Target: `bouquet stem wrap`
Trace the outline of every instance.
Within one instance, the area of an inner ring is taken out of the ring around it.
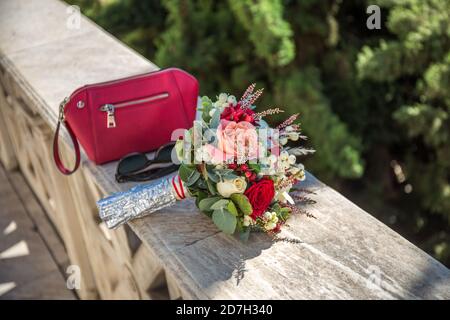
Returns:
[[[126,191],[116,193],[97,202],[100,217],[106,224],[108,228],[115,228],[123,224],[132,219],[139,218],[174,204],[178,200],[182,200],[186,192],[179,176],[174,176],[161,179],[145,184],[138,185]]]

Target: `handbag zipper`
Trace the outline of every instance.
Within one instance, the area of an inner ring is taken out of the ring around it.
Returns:
[[[154,75],[161,72],[168,70],[168,68],[162,68],[157,70],[146,73],[134,75],[118,79],[107,81],[102,82],[100,83],[90,84],[80,87],[73,92],[72,93],[69,97],[69,100],[75,95],[82,90],[84,90],[92,88],[100,88],[109,85],[122,82],[124,81],[137,79],[151,75]]]
[[[106,104],[100,107],[100,110],[107,113],[107,128],[112,128],[116,127],[115,114],[115,110],[119,108],[123,108],[131,106],[138,104],[152,102],[159,100],[168,98],[169,97],[169,93],[163,93],[155,95],[145,98],[137,99],[129,101],[113,104]]]

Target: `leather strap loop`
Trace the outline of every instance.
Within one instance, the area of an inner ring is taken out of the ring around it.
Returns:
[[[74,173],[78,168],[80,164],[80,150],[78,142],[75,135],[68,122],[63,120],[59,120],[56,128],[53,143],[53,155],[55,163],[60,172],[65,175],[69,175]],[[59,133],[61,125],[61,122],[64,122],[66,128],[69,134],[73,144],[75,152],[75,164],[73,169],[71,170],[65,167],[60,157],[59,150],[59,143],[58,145],[59,137]]]

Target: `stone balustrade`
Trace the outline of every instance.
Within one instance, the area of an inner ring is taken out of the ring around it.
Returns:
[[[53,165],[51,143],[60,101],[80,86],[155,70],[156,66],[81,15],[79,24],[68,21],[71,12],[65,3],[55,0],[1,0],[0,5],[0,158],[6,169],[20,168],[64,241],[71,262],[81,267],[82,280],[78,295],[85,299],[156,299],[160,298],[211,299],[450,299],[450,270],[334,190],[308,174],[305,186],[314,191],[313,199],[318,202],[306,207],[317,219],[295,215],[280,236],[295,242],[275,241],[265,234],[255,234],[245,243],[219,232],[209,219],[197,211],[192,201],[185,201],[111,231],[98,218],[95,202],[103,196],[128,188],[132,184],[118,185],[111,174],[116,163],[96,167],[83,156],[82,168],[70,177],[62,176]],[[73,150],[66,136],[61,151],[66,162],[73,161]]]

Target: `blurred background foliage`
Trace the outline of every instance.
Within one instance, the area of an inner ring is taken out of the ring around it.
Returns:
[[[439,0],[302,0],[242,0],[238,1],[186,0],[145,1],[139,0],[68,0],[80,7],[82,12],[108,31],[161,67],[178,66],[194,74],[200,81],[202,95],[214,95],[222,91],[239,94],[252,82],[266,89],[259,106],[283,108],[287,113],[299,113],[304,133],[310,137],[308,144],[318,150],[315,155],[305,160],[306,167],[321,179],[450,267],[450,92],[450,2]],[[366,28],[367,6],[375,3],[381,7],[381,30]]]

